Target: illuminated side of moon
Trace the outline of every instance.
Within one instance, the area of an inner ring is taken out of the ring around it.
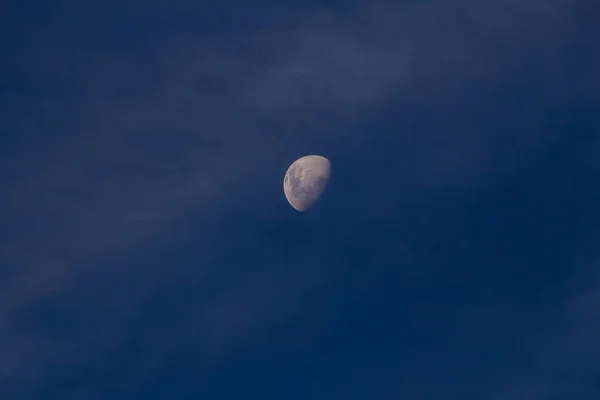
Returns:
[[[310,208],[321,196],[329,183],[331,175],[331,163],[327,158],[316,155],[309,155],[300,158],[290,165],[284,177],[283,187],[285,195],[290,205],[298,211],[303,212]]]

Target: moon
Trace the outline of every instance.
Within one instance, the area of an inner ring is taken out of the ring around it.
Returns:
[[[325,190],[330,180],[331,174],[331,163],[327,158],[317,155],[308,155],[298,159],[290,165],[284,177],[283,186],[284,192],[287,199],[291,206],[298,211],[303,212],[310,208],[321,196]]]

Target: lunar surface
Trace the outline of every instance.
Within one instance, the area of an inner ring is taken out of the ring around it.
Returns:
[[[298,159],[289,167],[285,175],[283,185],[285,196],[292,207],[301,212],[305,211],[313,205],[321,196],[329,182],[331,174],[331,166],[330,162],[327,158],[316,155],[309,155]]]

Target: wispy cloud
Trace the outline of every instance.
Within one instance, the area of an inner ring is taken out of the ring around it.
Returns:
[[[350,19],[324,13],[309,17],[294,26],[249,33],[235,45],[232,41],[171,34],[134,53],[79,44],[74,40],[60,47],[49,38],[40,39],[14,58],[22,64],[27,84],[64,88],[29,98],[28,113],[18,115],[15,125],[24,133],[0,165],[2,224],[6,232],[0,245],[1,278],[0,291],[0,354],[15,354],[0,361],[1,382],[46,368],[73,348],[73,342],[52,339],[52,343],[15,322],[26,308],[59,295],[86,274],[96,275],[100,260],[119,259],[119,252],[137,246],[191,214],[206,223],[205,234],[209,236],[216,220],[230,211],[230,198],[245,193],[248,179],[261,180],[263,168],[271,169],[314,145],[339,142],[340,151],[352,151],[356,137],[370,139],[369,132],[332,130],[326,134],[308,135],[302,130],[334,117],[355,118],[386,99],[430,96],[432,89],[453,79],[486,79],[511,66],[506,51],[537,47],[550,53],[570,26],[571,0],[536,1],[534,6],[511,0],[491,1],[464,0],[450,4],[442,1],[394,6],[384,4],[362,10]],[[415,149],[433,170],[457,168],[455,179],[475,166],[484,171],[478,151],[493,152],[499,138],[481,136],[468,129],[449,138],[421,137]],[[239,303],[215,302],[207,302],[206,323],[213,340],[225,340],[232,331],[245,331],[246,323],[214,318],[217,309],[234,314]],[[234,288],[237,293],[261,292],[259,286]],[[266,319],[270,316],[243,312],[244,318]],[[46,81],[36,82],[35,74],[45,77]],[[119,276],[120,272],[112,269],[105,273]],[[210,269],[213,264],[208,260],[202,268]],[[152,291],[154,276],[145,291]],[[424,143],[441,143],[434,149]]]

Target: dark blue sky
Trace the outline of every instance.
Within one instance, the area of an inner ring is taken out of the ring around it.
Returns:
[[[69,0],[61,2],[8,3],[1,11],[0,106],[0,393],[1,399],[320,399],[595,400],[600,398],[600,128],[598,4],[591,0],[473,0],[414,2],[223,1],[219,2],[110,0],[94,5]],[[322,154],[332,161],[333,179],[322,200],[305,214],[288,206],[281,187],[287,165],[306,154]]]

